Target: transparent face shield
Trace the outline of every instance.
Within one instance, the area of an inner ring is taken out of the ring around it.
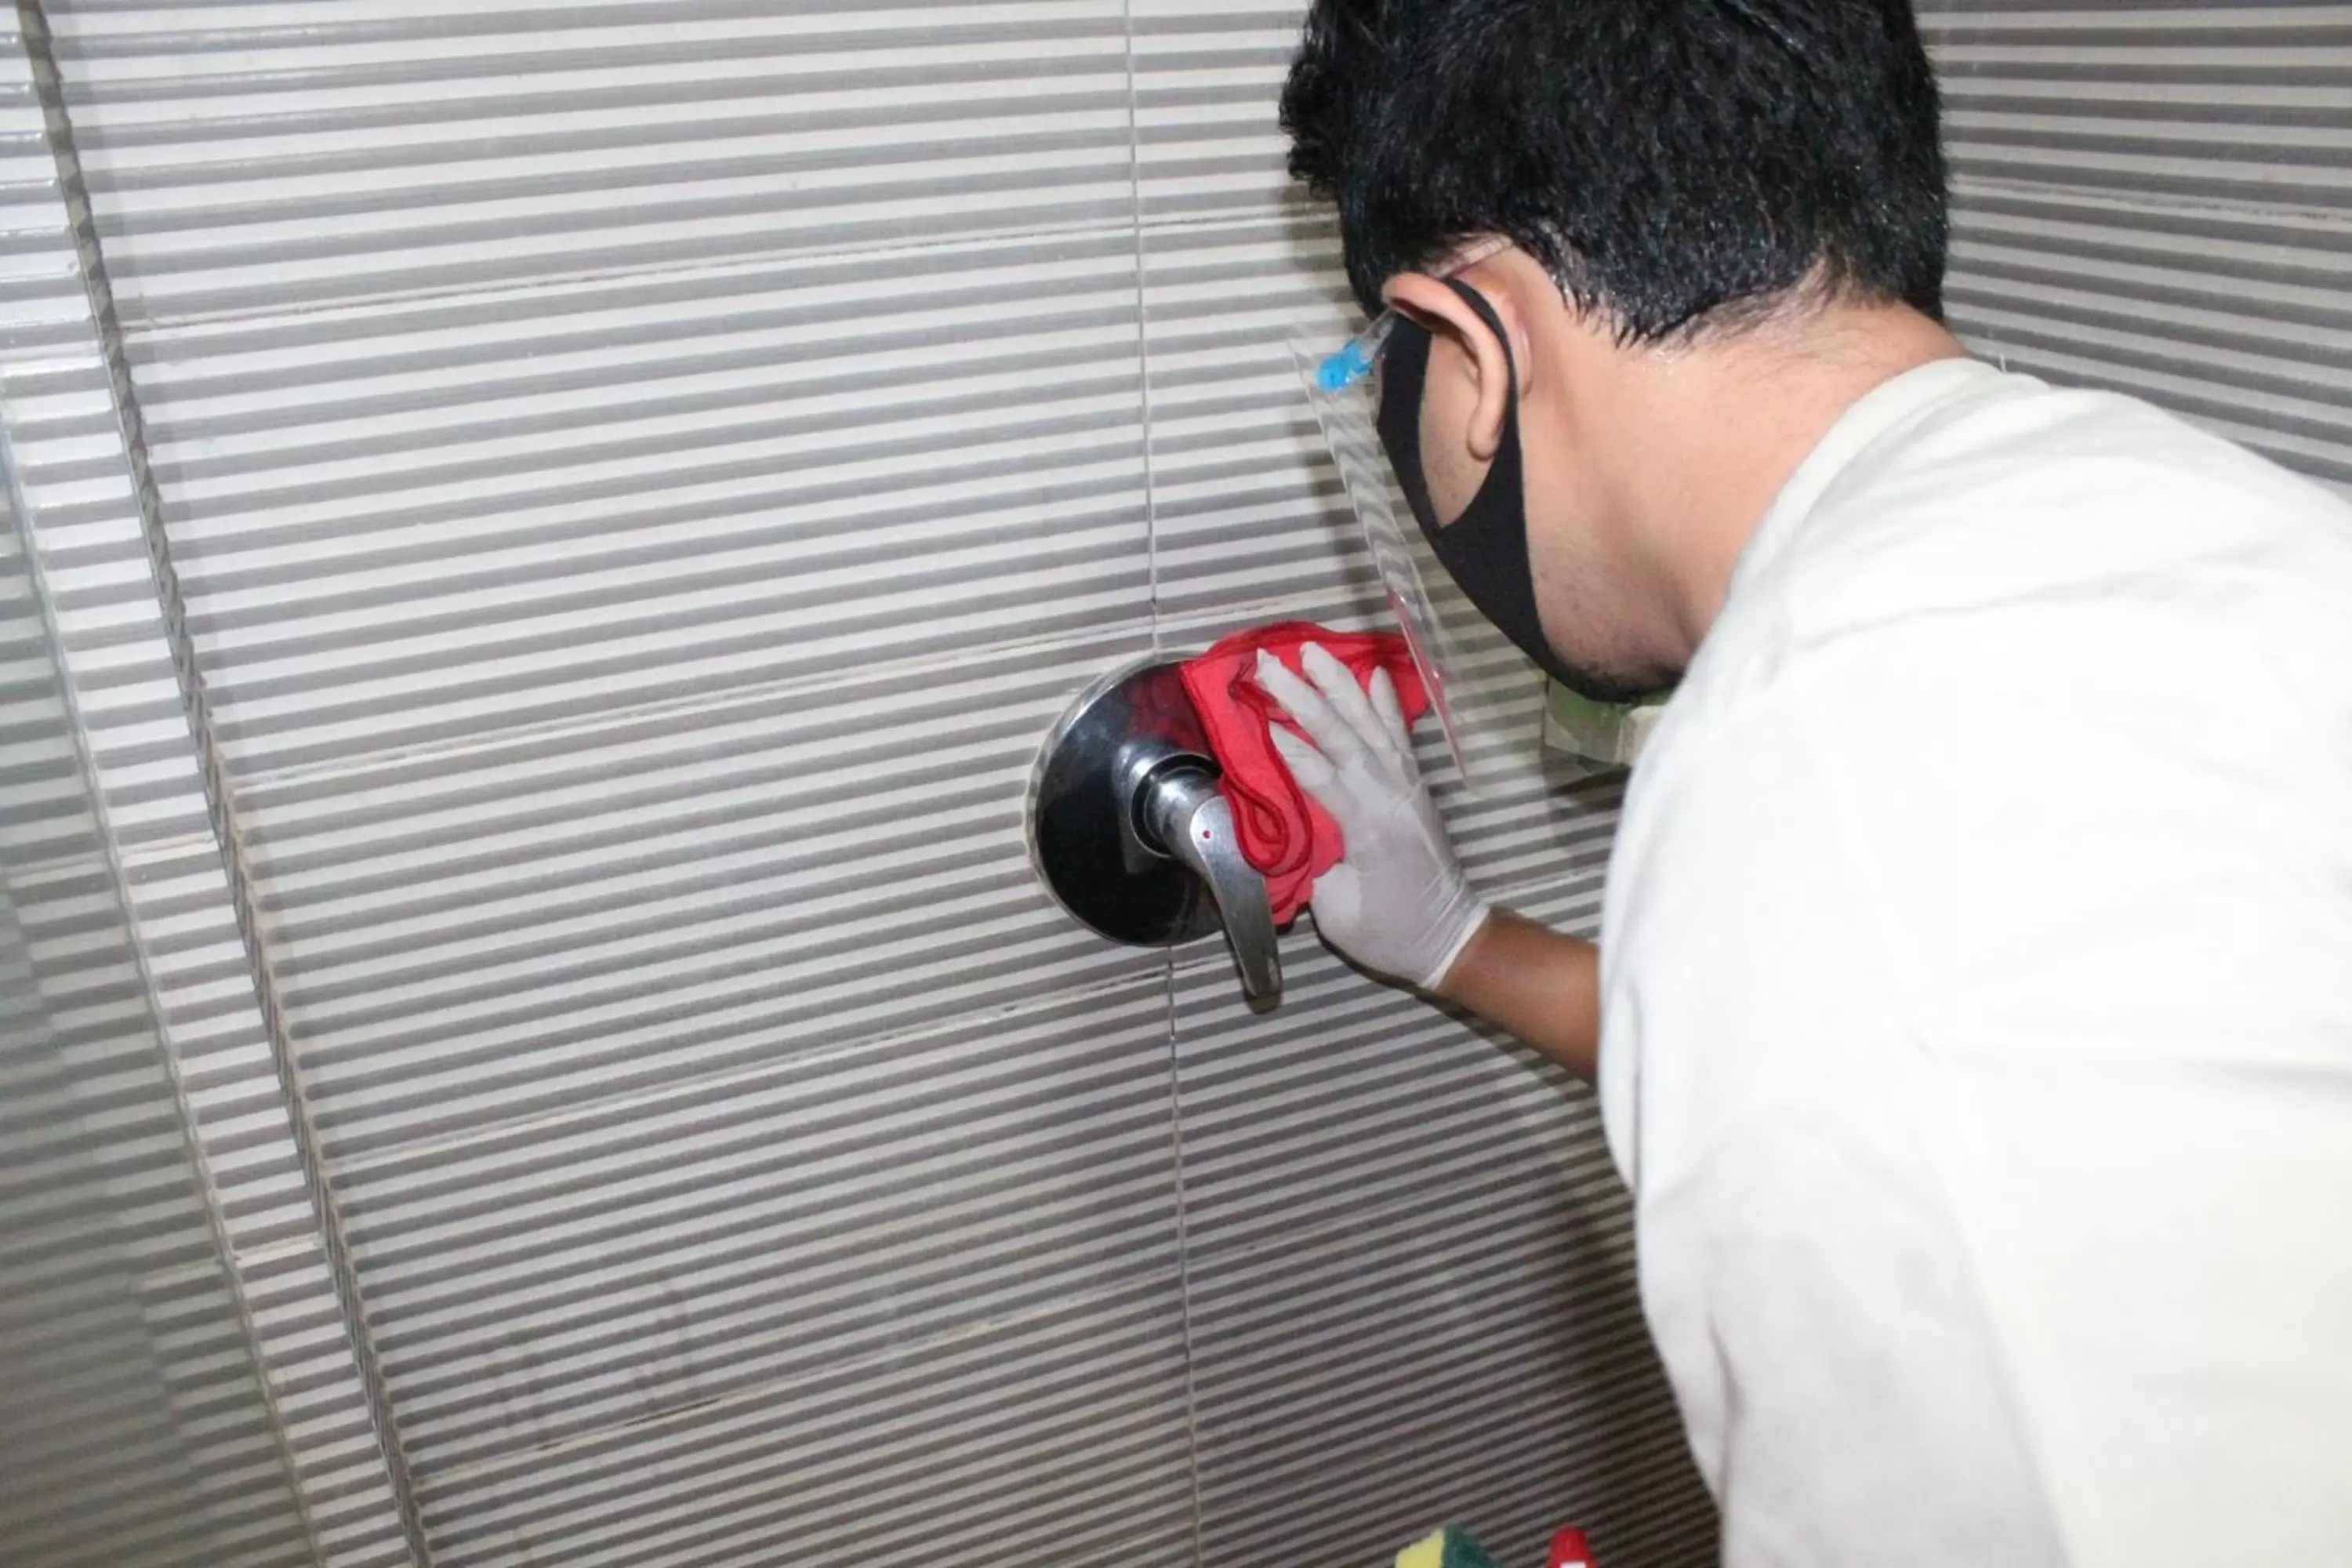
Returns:
[[[1292,338],[1288,348],[1368,547],[1368,552],[1430,697],[1452,757],[1474,795],[1505,787],[1514,774],[1538,768],[1543,702],[1540,679],[1530,663],[1468,605],[1437,560],[1402,499],[1378,433],[1378,359],[1395,324],[1394,312],[1383,312],[1366,331],[1333,353],[1327,339]]]

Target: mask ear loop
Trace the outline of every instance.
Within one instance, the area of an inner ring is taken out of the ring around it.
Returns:
[[[1507,331],[1491,303],[1475,289],[1457,278],[1448,277],[1442,281],[1468,306],[1494,335],[1505,359],[1507,380],[1506,435],[1516,441],[1519,397],[1517,366]]]
[[[1573,688],[1577,679],[1564,666],[1546,637],[1534,578],[1534,565],[1526,514],[1517,363],[1504,323],[1490,301],[1469,284],[1451,277],[1444,281],[1496,337],[1506,364],[1506,411],[1496,456],[1477,490],[1458,516],[1440,526],[1426,489],[1412,510],[1433,551],[1473,605],[1547,675]]]

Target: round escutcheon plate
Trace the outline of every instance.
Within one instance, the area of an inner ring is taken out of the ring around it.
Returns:
[[[1047,738],[1033,773],[1026,812],[1031,858],[1045,886],[1070,914],[1104,937],[1132,945],[1169,946],[1213,935],[1222,929],[1218,911],[1203,882],[1187,869],[1147,846],[1135,814],[1144,780],[1173,760],[1190,756],[1213,772],[1206,738],[1174,663],[1146,660],[1113,672],[1083,692]]]

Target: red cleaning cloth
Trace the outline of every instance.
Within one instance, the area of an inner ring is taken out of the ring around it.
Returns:
[[[1297,733],[1255,678],[1256,657],[1264,650],[1303,677],[1300,652],[1310,642],[1322,646],[1364,683],[1379,669],[1388,669],[1408,724],[1428,710],[1428,697],[1403,637],[1394,634],[1337,634],[1310,623],[1287,621],[1234,634],[1181,666],[1181,675],[1223,773],[1222,788],[1233,807],[1244,856],[1265,876],[1276,922],[1289,922],[1308,901],[1316,879],[1341,860],[1345,843],[1337,823],[1297,785],[1269,738],[1269,724],[1277,721]]]

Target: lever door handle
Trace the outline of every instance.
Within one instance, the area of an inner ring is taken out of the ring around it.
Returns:
[[[1225,931],[1245,996],[1254,1011],[1267,1012],[1279,1003],[1283,984],[1269,894],[1263,877],[1243,856],[1232,805],[1221,789],[1213,752],[1177,664],[1150,658],[1108,673],[1082,692],[1045,740],[1031,779],[1026,815],[1032,862],[1052,897],[1078,921],[1110,941],[1173,948]]]
[[[1279,1005],[1283,984],[1276,931],[1265,877],[1244,858],[1230,804],[1210,774],[1190,767],[1159,771],[1145,783],[1138,814],[1152,845],[1192,870],[1205,884],[1220,913],[1235,962],[1245,1000],[1254,1011],[1265,1012]]]

